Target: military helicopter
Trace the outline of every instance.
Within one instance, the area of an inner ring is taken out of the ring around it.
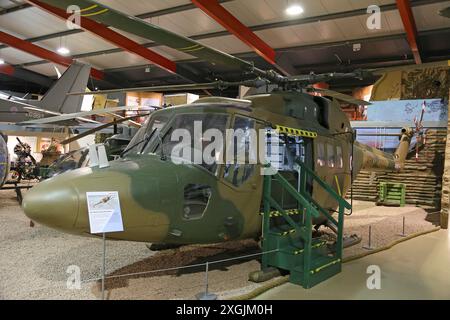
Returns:
[[[262,231],[261,210],[264,178],[259,171],[268,164],[263,161],[253,164],[219,163],[197,163],[186,161],[179,165],[170,158],[174,147],[171,136],[176,129],[183,128],[194,134],[195,121],[203,123],[200,137],[192,142],[202,145],[206,142],[203,136],[208,129],[216,129],[225,135],[227,129],[242,129],[246,138],[251,129],[277,130],[280,134],[283,157],[278,158],[280,173],[295,186],[299,181],[293,160],[298,159],[342,196],[350,189],[351,183],[360,170],[402,170],[411,139],[416,132],[407,127],[399,133],[400,143],[395,154],[388,154],[374,148],[356,142],[350,123],[339,104],[340,100],[363,105],[368,103],[336,92],[311,89],[312,84],[333,79],[362,78],[368,74],[364,71],[342,74],[335,73],[318,75],[314,74],[286,77],[272,70],[267,71],[256,68],[253,64],[117,11],[93,1],[55,0],[38,1],[65,10],[68,5],[77,4],[90,19],[190,54],[215,64],[221,64],[241,70],[250,79],[237,82],[220,81],[208,83],[125,89],[132,91],[159,91],[209,89],[220,89],[241,85],[254,88],[264,88],[270,84],[277,87],[273,92],[236,99],[217,97],[203,98],[189,105],[171,107],[153,112],[118,159],[110,162],[106,168],[88,167],[66,172],[40,183],[27,193],[23,202],[24,213],[33,220],[64,232],[81,235],[90,235],[86,192],[118,190],[125,231],[106,234],[108,239],[174,244],[205,244],[250,238],[259,239]],[[309,181],[308,191],[317,204],[334,214],[337,207],[336,201],[317,186],[316,182]],[[279,199],[285,209],[289,209],[296,205],[282,191],[273,188],[273,197]],[[313,220],[313,226],[327,225],[327,218],[323,215]],[[247,150],[248,140],[244,138],[240,146]],[[98,93],[105,94],[119,90],[105,90]],[[325,96],[311,95],[311,91],[319,92]]]

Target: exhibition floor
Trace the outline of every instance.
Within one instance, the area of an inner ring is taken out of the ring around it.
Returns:
[[[342,273],[308,290],[298,286],[288,283],[273,289],[261,295],[256,299],[278,299],[283,300],[290,299],[301,300],[312,299],[316,300],[335,299],[450,299],[450,233],[446,230],[440,230],[396,245],[392,249],[371,255],[364,258],[343,264]],[[375,289],[371,290],[367,288],[367,280],[372,274],[367,274],[368,266],[379,266],[381,273],[381,290]]]

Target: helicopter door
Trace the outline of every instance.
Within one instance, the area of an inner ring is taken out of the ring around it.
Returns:
[[[283,134],[272,136],[268,141],[268,158],[274,168],[278,169],[278,172],[294,186],[299,192],[300,186],[300,173],[301,168],[295,164],[295,160],[299,160],[312,170],[314,165],[313,156],[313,143],[312,139],[298,136],[290,136]],[[297,202],[294,197],[287,193],[285,189],[283,188],[274,181],[272,185],[272,197],[286,209],[296,208]],[[307,191],[312,195],[312,182],[311,177],[308,177],[307,184]],[[270,144],[278,143],[278,154],[273,154]]]
[[[260,167],[257,163],[257,156],[255,160],[253,155],[255,145],[251,146],[252,143],[257,145],[257,137],[251,135],[256,133],[259,128],[263,128],[262,124],[253,119],[247,117],[236,115],[234,119],[233,129],[235,134],[234,138],[234,143],[229,143],[229,139],[227,136],[227,149],[233,146],[234,150],[227,150],[227,158],[225,164],[222,166],[221,181],[226,188],[221,188],[222,199],[226,200],[225,205],[232,205],[233,209],[224,224],[226,229],[225,233],[227,239],[254,237],[258,232],[260,224],[260,216],[254,213],[260,213],[260,201],[262,194],[262,176],[260,172]],[[234,159],[227,159],[232,154]]]

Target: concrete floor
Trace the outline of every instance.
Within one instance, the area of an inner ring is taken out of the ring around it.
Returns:
[[[441,230],[401,243],[389,250],[374,254],[358,260],[343,264],[343,271],[338,275],[308,290],[289,283],[273,289],[261,295],[257,299],[281,300],[336,299],[444,299],[450,299],[450,233],[446,230]],[[381,274],[381,290],[375,289],[371,290],[367,288],[367,280],[372,275],[367,273],[367,268],[372,265],[380,266]]]

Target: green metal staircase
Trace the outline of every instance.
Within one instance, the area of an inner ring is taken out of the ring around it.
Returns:
[[[331,186],[322,180],[310,169],[298,160],[297,163],[300,168],[299,185],[299,191],[279,173],[265,176],[264,183],[263,204],[264,208],[263,217],[262,247],[264,252],[273,251],[273,253],[262,256],[262,270],[273,267],[289,272],[291,283],[302,285],[305,288],[310,288],[340,272],[342,259],[343,245],[343,226],[345,209],[351,209],[350,204],[335,192]],[[339,203],[337,220],[316,202],[307,191],[307,180],[316,182],[315,187],[321,187]],[[336,228],[336,243],[332,251],[328,246],[327,242],[319,238],[313,238],[313,218],[317,218],[323,214]],[[283,189],[295,199],[298,205],[297,209],[285,210],[272,196],[272,184],[275,180]]]

